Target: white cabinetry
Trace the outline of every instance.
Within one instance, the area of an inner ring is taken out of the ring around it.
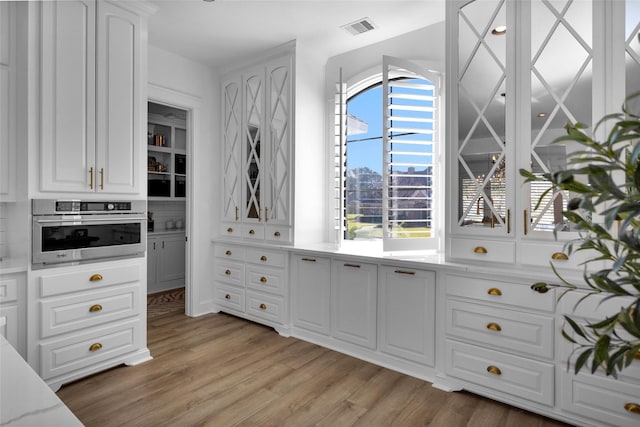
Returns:
[[[330,319],[331,261],[327,258],[297,254],[292,256],[291,290],[292,308],[292,320],[293,326],[302,328],[326,335],[330,334]]]
[[[223,95],[222,114],[223,163],[221,168],[223,185],[222,222],[221,235],[276,242],[291,242],[292,212],[292,183],[293,167],[292,161],[293,133],[293,61],[294,53],[290,52],[252,67],[230,73],[222,79],[221,91]]]
[[[378,327],[379,347],[381,351],[426,365],[435,366],[435,292],[436,288],[434,272],[388,266],[380,266],[379,271],[378,286],[379,290],[378,299]]]
[[[567,155],[578,148],[568,143],[551,144],[555,138],[565,134],[564,125],[568,122],[582,122],[591,128],[606,113],[618,112],[623,99],[624,79],[612,76],[623,74],[625,65],[623,55],[624,1],[584,1],[556,3],[539,0],[523,1],[465,0],[447,2],[447,74],[448,138],[449,180],[447,194],[452,194],[448,203],[449,215],[447,258],[454,259],[497,262],[547,267],[551,261],[557,268],[578,271],[586,253],[573,254],[567,259],[562,243],[578,236],[561,214],[572,194],[557,191],[548,193],[542,204],[536,207],[539,197],[547,188],[543,183],[524,184],[518,172],[521,167],[537,174],[550,173],[567,167]],[[498,26],[506,26],[507,32],[492,31]],[[554,238],[554,228],[558,229],[558,242]],[[563,66],[556,66],[562,56]]]
[[[146,295],[144,258],[138,258],[76,267],[64,267],[35,271],[31,278],[29,305],[28,362],[52,388],[56,389],[62,384],[122,363],[135,364],[148,360],[150,356],[146,344]]]
[[[0,275],[0,335],[4,336],[14,348],[18,349],[22,348],[19,342],[19,324],[18,306],[19,296],[19,288],[25,288],[25,280],[24,273],[16,273],[12,274],[4,274]]]
[[[586,364],[581,373],[574,375],[574,361],[582,351],[571,354],[574,348],[572,344],[565,340],[562,344],[562,366],[567,367],[567,360],[571,357],[570,368],[561,370],[561,403],[562,409],[572,413],[576,416],[586,418],[588,423],[625,427],[636,426],[640,424],[640,360],[635,360],[620,372],[617,379],[606,377],[601,370],[592,375],[589,370],[590,362]],[[623,304],[623,298],[614,298],[603,302],[602,297],[595,295],[590,296],[578,303],[581,298],[585,296],[586,292],[570,292],[562,298],[560,304],[561,312],[582,324],[589,322],[594,323],[617,314],[622,306],[629,306],[630,298]],[[571,327],[566,327],[567,332],[571,333]],[[574,338],[580,342],[579,337]],[[624,334],[624,330],[619,333]]]
[[[41,117],[40,190],[47,192],[94,192],[139,194],[143,192],[144,174],[144,122],[146,107],[146,18],[130,10],[136,5],[104,1],[74,0],[42,2],[41,55]]]
[[[185,235],[181,233],[177,234],[172,234],[160,235],[147,238],[147,289],[148,293],[158,292],[185,286]]]
[[[16,33],[16,5],[12,2],[0,2],[0,201],[16,200],[16,153],[17,147],[15,122],[16,102],[16,48],[17,44],[15,39]]]
[[[449,274],[446,278],[445,324],[446,340],[445,372],[465,384],[465,388],[476,389],[507,398],[523,399],[550,406],[555,404],[554,324],[555,292],[539,293],[524,284],[459,275]]]
[[[215,290],[215,302],[220,310],[264,324],[274,327],[281,334],[288,335],[287,331],[289,322],[288,316],[287,253],[276,250],[220,243],[215,245],[215,264],[214,268]]]
[[[332,335],[339,339],[373,349],[376,349],[377,279],[377,268],[376,264],[371,264],[335,259],[332,263],[331,290],[331,321]]]

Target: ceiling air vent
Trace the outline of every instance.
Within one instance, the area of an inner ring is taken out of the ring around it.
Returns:
[[[353,35],[357,35],[373,30],[375,27],[369,18],[363,18],[354,22],[347,24],[341,27],[343,28]]]

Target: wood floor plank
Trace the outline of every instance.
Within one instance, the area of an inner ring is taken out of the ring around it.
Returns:
[[[212,314],[194,318],[175,312],[152,318],[148,323],[148,344],[154,359],[138,366],[114,368],[63,386],[57,394],[87,427],[101,427],[196,426],[234,427],[379,426],[519,426],[562,427],[562,423],[465,392],[447,393],[432,387],[430,383],[300,340],[279,336],[273,329],[224,314]]]

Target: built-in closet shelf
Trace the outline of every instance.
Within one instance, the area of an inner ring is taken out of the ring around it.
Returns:
[[[185,234],[185,229],[182,229],[178,230],[164,230],[149,232],[146,234],[150,237],[155,237],[169,235],[174,235]]]

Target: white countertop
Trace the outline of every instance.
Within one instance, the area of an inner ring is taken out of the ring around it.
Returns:
[[[82,426],[81,422],[24,360],[2,335],[0,335],[0,426],[50,427],[64,427]]]

